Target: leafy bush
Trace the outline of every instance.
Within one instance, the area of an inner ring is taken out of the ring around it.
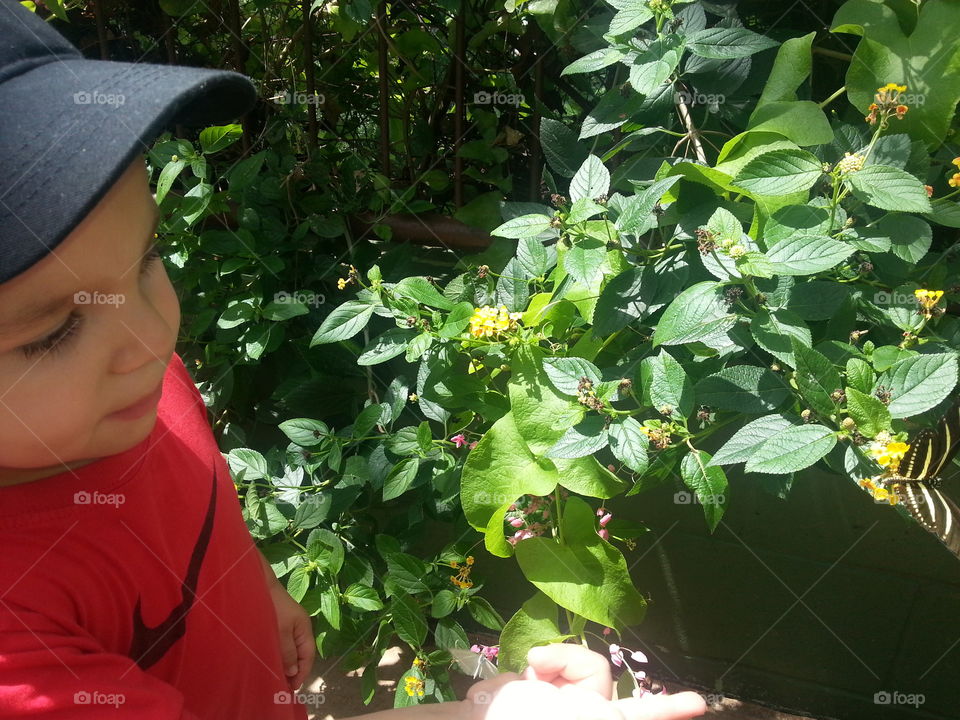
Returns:
[[[175,178],[185,192],[161,191],[175,283],[184,290],[185,343],[210,381],[211,406],[231,416],[221,428],[249,527],[291,593],[315,616],[320,652],[332,656],[355,646],[347,664],[364,667],[364,698],[373,696],[377,662],[395,635],[414,650],[415,661],[395,697],[398,705],[449,698],[450,652],[469,646],[464,626],[471,621],[501,633],[500,667],[518,670],[529,645],[568,638],[584,640],[643,621],[645,600],[632,583],[621,547],[633,548],[646,530],[616,510],[617,499],[668,482],[695,499],[712,531],[736,496],[736,473],[755,473],[780,497],[813,465],[852,479],[879,500],[887,497],[873,478],[890,469],[915,426],[935,416],[957,385],[960,322],[944,310],[960,279],[950,228],[960,227],[960,170],[943,146],[960,89],[950,44],[960,18],[950,3],[928,0],[912,16],[882,3],[851,0],[838,10],[834,31],[862,35],[844,86],[819,103],[805,99],[815,33],[775,42],[744,27],[731,12],[712,3],[618,0],[588,19],[583,52],[562,74],[602,98],[574,132],[563,113],[540,122],[546,202],[499,202],[500,219],[482,220],[500,240],[482,255],[412,271],[408,249],[350,242],[346,215],[360,209],[394,210],[403,205],[382,179],[334,188],[327,197],[296,188],[296,173],[333,178],[337,159],[319,156],[303,165],[278,130],[273,146],[243,160],[214,183],[205,161],[236,137],[236,128],[210,128],[198,144],[163,137],[150,156],[163,187]],[[492,557],[515,557],[533,595],[506,624],[479,592],[499,562],[479,553],[481,543]],[[691,110],[744,127],[713,154]],[[349,292],[356,292],[329,313],[298,294]],[[240,229],[190,228],[224,213],[233,201]],[[763,87],[752,93],[756,53],[775,55]],[[238,356],[251,371],[232,384],[217,380]],[[914,38],[944,51],[915,56]],[[277,425],[289,442],[284,448],[263,430]],[[850,103],[841,113],[824,111],[845,93]],[[345,259],[333,241],[344,233],[349,237]],[[357,157],[340,178],[364,173]],[[346,259],[336,291],[331,272]]]

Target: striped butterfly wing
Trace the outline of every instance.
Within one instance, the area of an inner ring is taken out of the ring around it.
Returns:
[[[960,404],[952,407],[940,422],[935,430],[926,429],[918,433],[900,463],[897,477],[890,482],[890,488],[907,511],[925,529],[938,537],[956,556],[960,558],[960,508],[937,488],[940,478],[940,474],[960,448]]]
[[[905,482],[894,481],[889,484],[889,489],[897,495],[898,500],[908,512],[923,528],[936,536],[956,556],[960,559],[960,508],[936,488],[923,481],[917,480]]]
[[[941,420],[936,431],[936,445],[935,449],[936,455],[931,464],[931,469],[930,477],[939,477],[943,471],[960,449],[960,403],[953,406]]]

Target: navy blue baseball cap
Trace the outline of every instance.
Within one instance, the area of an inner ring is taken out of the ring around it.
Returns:
[[[192,67],[86,59],[63,35],[16,0],[0,0],[0,284],[22,273],[55,249],[96,205],[139,154],[145,153],[158,135],[178,124],[191,127],[221,124],[235,120],[254,107],[258,90],[248,76],[230,71]]]

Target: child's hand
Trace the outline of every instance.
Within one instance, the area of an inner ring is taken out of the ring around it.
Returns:
[[[513,673],[506,673],[494,679],[475,684],[467,694],[468,720],[506,720],[524,713],[536,713],[552,720],[687,720],[703,714],[707,708],[703,700],[697,693],[685,692],[667,696],[657,696],[611,701],[613,689],[609,664],[604,657],[581,646],[570,644],[554,644],[531,649],[528,658],[529,666],[522,677]]]
[[[292,598],[280,582],[276,581],[269,588],[276,612],[278,622],[283,663],[291,689],[295,690],[299,688],[311,670],[316,652],[316,648],[311,620],[301,605]]]

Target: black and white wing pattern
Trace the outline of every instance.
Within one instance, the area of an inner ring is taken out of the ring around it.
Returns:
[[[960,402],[952,407],[940,422],[935,430],[926,429],[918,433],[900,463],[897,472],[885,481],[886,486],[909,513],[922,527],[936,536],[955,555],[960,559],[960,508],[939,490],[940,474],[960,449]]]

